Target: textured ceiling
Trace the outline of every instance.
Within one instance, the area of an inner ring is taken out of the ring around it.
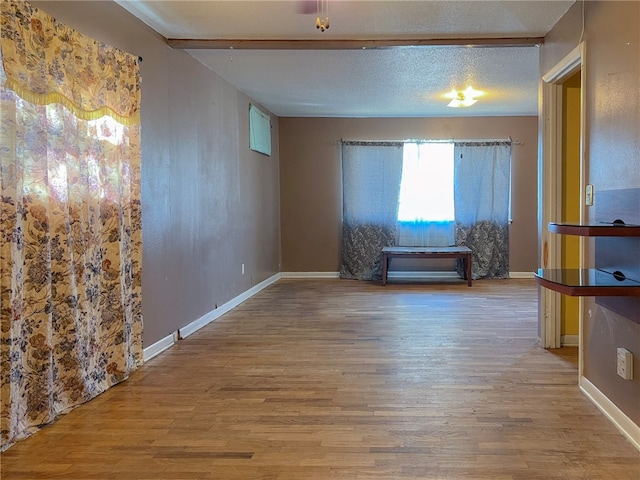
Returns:
[[[537,113],[538,47],[509,48],[405,47],[391,49],[356,51],[272,51],[268,53],[252,50],[232,51],[190,51],[192,55],[241,90],[247,93],[280,116],[340,116],[359,117],[382,116],[445,116],[458,114],[477,115],[516,115]],[[464,88],[469,84],[487,93],[475,106],[464,109],[452,109],[445,106],[450,101],[441,97],[453,87]]]
[[[406,46],[393,48],[284,50],[259,49],[195,49],[186,51],[229,82],[279,116],[370,117],[406,116],[511,115],[537,115],[538,67],[538,46]],[[375,1],[329,0],[330,29],[322,33],[315,28],[316,13],[300,14],[303,6],[316,7],[316,1],[138,1],[116,0],[125,8],[168,39],[285,40],[406,40],[410,43],[435,39],[454,42],[458,39],[486,39],[543,37],[575,1],[558,0],[530,1]],[[447,108],[443,95],[453,88],[462,89],[469,85],[486,93],[473,107],[458,109]]]

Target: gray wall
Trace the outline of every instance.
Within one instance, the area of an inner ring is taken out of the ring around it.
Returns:
[[[374,119],[339,118],[280,118],[282,247],[282,270],[290,272],[338,272],[340,264],[340,237],[342,210],[341,162],[339,140],[345,140],[466,139],[502,139],[510,137],[525,144],[513,147],[512,170],[512,211],[513,223],[510,228],[510,270],[516,272],[533,272],[537,264],[537,138],[538,132],[537,117],[378,118]]]
[[[585,84],[585,98],[586,130],[584,139],[586,155],[586,182],[595,185],[594,206],[588,209],[588,221],[598,221],[599,192],[640,188],[640,29],[640,2],[593,1],[585,2],[584,37],[587,55],[583,60],[583,73]],[[636,423],[640,426],[640,324],[627,317],[613,312],[591,297],[587,299],[583,319],[583,354],[584,376]],[[578,44],[582,28],[582,2],[577,2],[547,36],[541,51],[541,73],[547,72]],[[616,374],[616,347],[625,347],[634,354],[635,380],[625,381]],[[640,222],[640,205],[635,199],[631,205],[622,195],[619,207],[619,212],[632,212],[628,222]],[[597,255],[594,239],[586,239],[588,257],[592,262]],[[638,259],[628,255],[628,262],[638,264]]]
[[[248,108],[250,99],[185,53],[170,49],[160,36],[113,2],[45,2],[32,2],[44,11],[85,34],[136,55],[142,56],[142,170],[144,347],[148,346],[239,295],[258,283],[279,272],[280,260],[279,175],[278,120],[272,116],[272,157],[265,156],[248,150]],[[245,274],[240,273],[244,262]]]

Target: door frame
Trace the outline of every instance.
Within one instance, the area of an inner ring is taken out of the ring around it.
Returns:
[[[580,181],[580,223],[584,222],[586,214],[585,207],[585,118],[585,45],[583,41],[540,78],[540,95],[541,99],[539,125],[542,135],[538,185],[540,203],[538,219],[540,266],[544,268],[561,268],[561,240],[559,235],[550,233],[547,227],[548,223],[562,220],[562,193],[563,139],[562,135],[563,101],[562,83],[576,72],[581,71],[579,171]],[[542,287],[539,294],[539,333],[542,346],[549,349],[561,347],[561,294]],[[580,354],[582,350],[582,314],[585,300],[581,296],[579,304],[579,334]],[[584,269],[585,261],[584,239],[580,237],[579,267]],[[579,368],[581,375],[582,365],[581,360]]]

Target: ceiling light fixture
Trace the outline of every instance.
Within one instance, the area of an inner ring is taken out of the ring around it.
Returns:
[[[482,96],[485,92],[474,90],[470,85],[463,91],[457,91],[454,87],[451,91],[444,95],[445,98],[452,99],[447,106],[455,108],[464,107],[468,107],[474,105],[477,101],[477,97]]]
[[[330,25],[329,18],[329,0],[317,0],[317,8],[316,8],[318,15],[316,19],[316,28],[323,32],[328,29]],[[324,17],[324,19],[321,18]]]

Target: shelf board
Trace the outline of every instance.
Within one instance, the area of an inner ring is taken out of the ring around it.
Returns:
[[[640,225],[604,223],[584,224],[558,223],[550,222],[548,228],[551,233],[584,236],[611,236],[640,237]]]
[[[571,296],[640,296],[640,281],[624,278],[609,272],[597,269],[538,269],[534,274],[539,285],[554,291]]]

